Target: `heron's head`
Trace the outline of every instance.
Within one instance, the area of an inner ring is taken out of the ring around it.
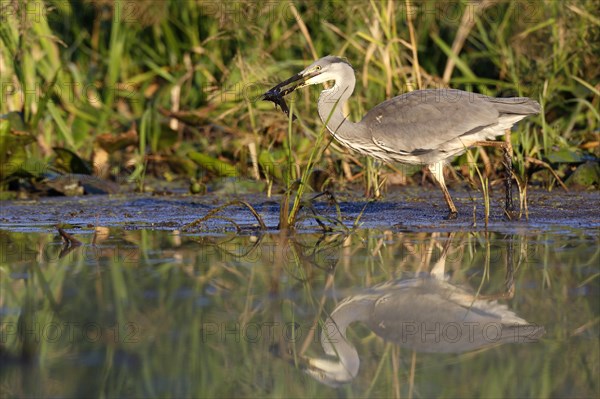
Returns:
[[[345,78],[348,74],[353,75],[353,70],[349,62],[344,59],[331,55],[322,58],[314,62],[302,71],[272,88],[263,95],[263,99],[267,99],[272,101],[273,98],[282,97],[292,92],[297,89],[307,86]]]
[[[342,78],[347,73],[352,71],[352,66],[344,59],[331,55],[322,58],[314,62],[298,74],[300,84],[295,89],[311,85],[318,84]]]
[[[339,387],[352,381],[358,375],[358,365],[350,369],[339,360],[338,359],[318,358],[311,358],[307,357],[303,359],[302,370],[316,380],[332,387]]]

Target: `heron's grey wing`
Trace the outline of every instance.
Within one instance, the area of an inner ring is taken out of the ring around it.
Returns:
[[[416,154],[423,153],[433,150],[440,150],[444,143],[478,131],[498,123],[500,113],[493,104],[486,100],[488,97],[473,93],[449,89],[447,90],[423,90],[411,92],[388,100],[375,107],[366,114],[362,121],[370,132],[374,143],[385,150],[402,154]]]
[[[402,290],[394,290],[384,295],[374,303],[368,323],[370,328],[378,335],[404,346],[410,347],[418,351],[431,352],[451,352],[458,353],[497,344],[513,342],[525,342],[538,336],[543,333],[543,327],[532,325],[517,316],[504,305],[500,305],[495,302],[480,300],[475,300],[462,289],[434,281],[424,280],[422,285]],[[470,297],[469,302],[461,296]]]

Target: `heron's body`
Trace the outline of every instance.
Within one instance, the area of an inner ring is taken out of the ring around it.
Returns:
[[[473,293],[470,287],[450,283],[446,274],[446,261],[452,242],[452,233],[428,276],[393,280],[374,286],[341,301],[324,322],[321,337],[321,345],[327,357],[305,358],[308,364],[306,372],[326,384],[336,386],[349,382],[358,375],[360,359],[356,349],[348,339],[346,333],[349,326],[356,322],[362,322],[377,335],[388,341],[419,352],[440,353],[462,353],[509,343],[534,342],[545,333],[544,327],[529,323],[503,304],[498,303],[494,296],[483,297]],[[512,265],[508,265],[507,276],[512,276]],[[507,289],[510,296],[512,282],[507,281]]]
[[[284,84],[301,80],[301,85],[285,92],[290,92],[299,87],[335,80],[334,87],[322,91],[318,101],[318,110],[320,117],[334,137],[343,145],[358,152],[384,161],[427,165],[443,191],[451,213],[457,212],[446,188],[442,171],[444,163],[480,142],[494,139],[512,127],[515,123],[529,115],[539,113],[540,107],[538,103],[528,98],[496,98],[454,89],[418,90],[404,94],[383,102],[372,109],[358,122],[351,122],[342,112],[343,107],[353,92],[356,81],[354,71],[348,62],[338,57],[328,56],[317,61]]]
[[[546,332],[543,327],[532,324],[518,316],[506,306],[493,300],[481,299],[461,287],[455,286],[432,275],[431,277],[392,281],[369,289],[358,295],[352,296],[341,301],[324,323],[321,339],[323,349],[328,358],[307,358],[309,365],[306,371],[328,385],[337,386],[348,382],[357,376],[360,364],[358,352],[346,337],[347,328],[354,322],[363,322],[377,335],[388,341],[419,352],[440,353],[462,353],[504,344],[534,342]]]
[[[379,158],[385,161],[395,161],[403,163],[429,165],[445,161],[461,153],[479,141],[492,140],[501,135],[515,123],[533,112],[538,112],[531,105],[531,100],[524,98],[495,98],[452,89],[442,90],[418,90],[393,98],[378,105],[368,112],[361,122],[366,128],[373,143],[382,150],[383,154],[378,154]]]

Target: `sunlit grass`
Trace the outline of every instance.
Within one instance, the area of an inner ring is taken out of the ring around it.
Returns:
[[[146,169],[164,179],[158,171],[169,170],[185,179],[206,171],[204,164],[181,170],[174,166],[187,159],[190,151],[202,152],[216,161],[228,163],[249,177],[286,186],[285,179],[272,173],[290,159],[287,120],[268,104],[255,101],[260,92],[319,56],[335,54],[347,57],[356,69],[358,85],[347,110],[355,121],[380,101],[417,88],[446,87],[474,90],[491,95],[518,95],[532,97],[544,105],[543,114],[522,120],[512,138],[516,156],[515,169],[522,181],[534,168],[526,158],[544,159],[559,150],[598,156],[597,131],[599,125],[598,66],[597,21],[593,2],[582,0],[571,2],[488,2],[481,6],[471,3],[397,1],[340,3],[333,1],[316,6],[314,2],[263,4],[241,0],[231,12],[211,2],[89,2],[75,3],[33,2],[28,6],[39,6],[45,17],[36,19],[35,11],[11,4],[0,29],[2,96],[0,115],[22,110],[26,130],[39,140],[26,146],[27,156],[53,163],[53,147],[66,147],[85,159],[94,159],[98,137],[106,133],[118,135],[136,126],[140,128],[137,149],[121,148],[114,150],[123,154],[109,159],[111,170],[132,175],[132,180],[140,181]],[[337,166],[345,162],[346,171],[356,175],[367,162],[358,157],[348,157],[334,142],[318,165],[324,165],[341,184],[349,176]],[[297,96],[296,112],[317,133],[321,127],[314,105],[317,91],[314,87]],[[302,169],[309,160],[311,139],[297,122],[293,128],[293,161]],[[377,192],[377,169],[367,170],[365,192]],[[553,163],[562,176],[570,169]],[[499,163],[502,156],[490,154],[493,163]],[[204,183],[216,176],[208,170]],[[193,112],[194,119],[181,113]]]

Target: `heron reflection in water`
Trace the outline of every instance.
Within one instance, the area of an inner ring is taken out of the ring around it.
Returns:
[[[530,323],[518,316],[505,305],[497,302],[494,298],[477,296],[465,288],[449,283],[445,277],[444,270],[447,246],[430,274],[425,277],[391,281],[373,287],[357,295],[346,298],[338,305],[327,319],[321,333],[321,344],[327,357],[319,358],[306,358],[306,372],[321,382],[334,387],[349,382],[358,375],[360,361],[356,348],[346,339],[346,330],[353,322],[363,322],[377,335],[389,341],[418,352],[441,353],[461,353],[503,344],[534,342],[545,333],[544,327]]]

